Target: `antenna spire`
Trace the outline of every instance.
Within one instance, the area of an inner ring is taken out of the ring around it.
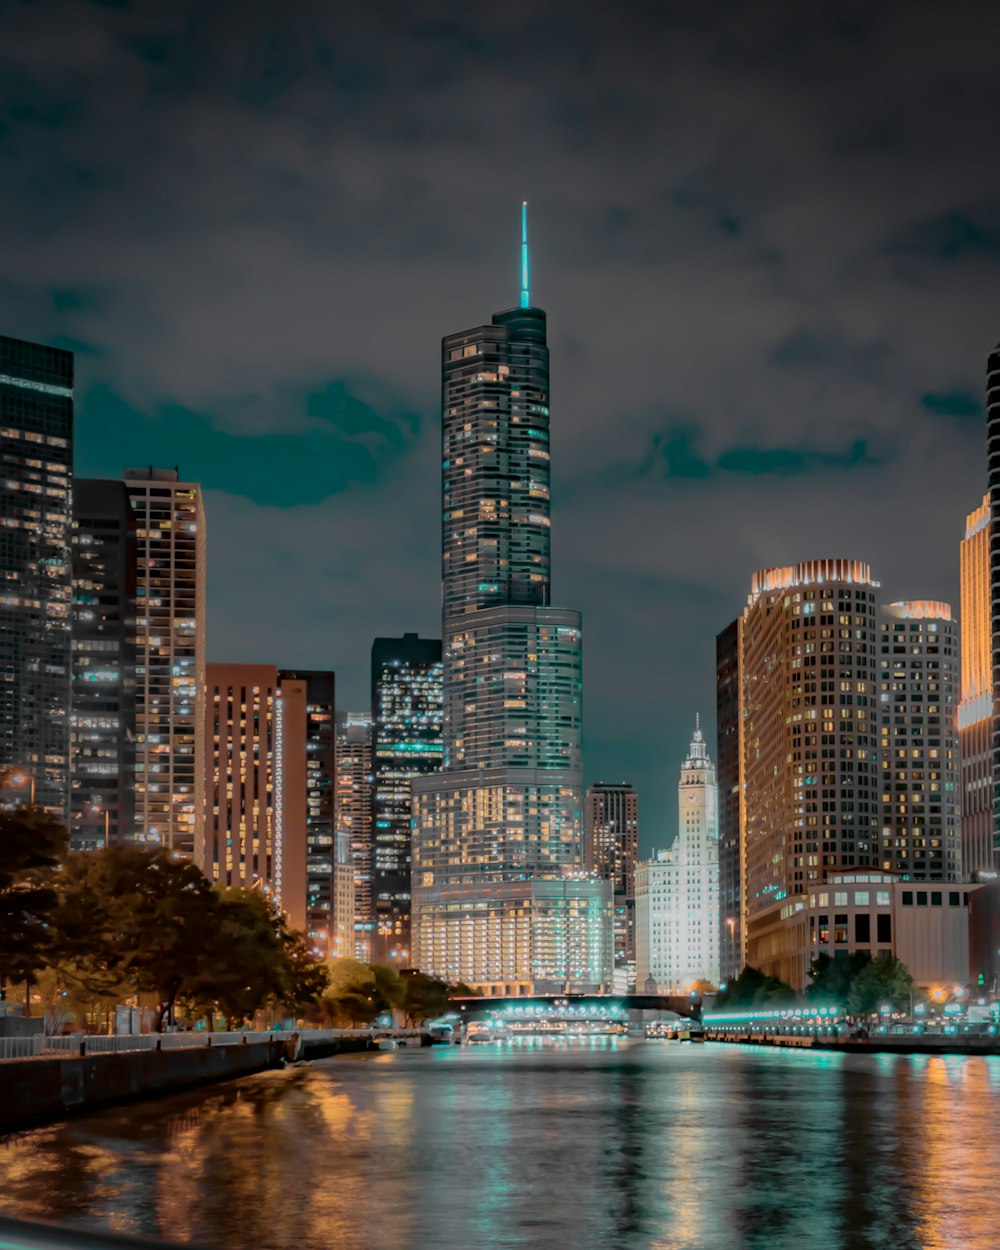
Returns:
[[[530,308],[529,281],[529,263],[527,229],[527,201],[522,201],[521,222],[521,275],[520,308]]]

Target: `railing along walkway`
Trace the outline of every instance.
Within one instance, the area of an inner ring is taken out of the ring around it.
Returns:
[[[69,1034],[57,1036],[0,1037],[0,1061],[47,1056],[52,1057],[131,1052],[161,1049],[174,1049],[187,1047],[224,1046],[291,1040],[296,1034],[301,1038],[318,1040],[348,1037],[415,1037],[420,1035],[420,1029],[380,1028],[376,1029],[318,1029],[214,1032],[206,1030],[118,1035]]]

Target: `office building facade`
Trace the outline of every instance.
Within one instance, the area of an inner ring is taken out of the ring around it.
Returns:
[[[743,920],[748,964],[795,984],[800,968],[790,934],[809,885],[843,869],[879,869],[881,862],[881,787],[878,720],[880,635],[876,598],[877,586],[866,563],[825,558],[756,573],[742,618],[740,651],[743,826]]]
[[[287,672],[270,665],[211,663],[206,667],[204,840],[198,861],[206,875],[224,885],[263,889],[285,914],[291,927],[307,933],[318,950],[327,953],[346,939],[336,929],[338,918],[335,893],[336,853],[332,819],[334,798],[333,721],[334,674]]]
[[[441,765],[442,689],[441,640],[420,638],[415,634],[406,634],[401,638],[375,638],[371,654],[372,803],[371,839],[372,845],[371,885],[374,908],[373,961],[406,968],[411,962],[411,875],[412,841],[411,783],[413,778],[437,771]]]
[[[94,850],[110,844],[131,840],[134,834],[136,668],[135,623],[137,551],[135,517],[124,482],[76,478],[73,489],[73,560],[71,765],[70,844],[72,850]]]
[[[311,937],[315,948],[327,955],[345,951],[351,942],[344,918],[353,892],[353,879],[344,841],[335,837],[336,773],[335,710],[335,674],[328,670],[279,670],[278,748],[283,760],[283,802],[279,807],[278,845],[280,854],[275,872],[285,897],[298,899],[300,881],[304,892],[301,903],[304,920],[300,927]]]
[[[149,468],[125,470],[124,478],[137,525],[136,686],[136,838],[146,844],[167,846],[177,857],[202,857],[203,843],[202,763],[204,759],[205,615],[206,542],[205,519],[200,486],[181,481],[177,470]]]
[[[990,496],[986,494],[978,508],[968,515],[960,552],[961,697],[957,717],[960,752],[962,869],[966,880],[995,871],[992,840],[992,786],[991,781],[993,689],[990,586]]]
[[[735,978],[746,964],[742,905],[743,859],[743,799],[741,737],[741,717],[742,699],[740,669],[741,618],[737,618],[716,638],[717,744],[716,752],[719,805],[719,875],[720,905],[719,928],[720,949],[719,972],[722,984]]]
[[[74,378],[73,353],[0,335],[0,454],[3,464],[4,489],[0,493],[0,555],[5,585],[0,605],[0,766],[4,771],[2,798],[3,805],[37,804],[62,820],[69,820],[72,575],[71,571]]]
[[[630,782],[611,783],[597,782],[587,788],[584,805],[584,865],[587,870],[612,883],[614,980],[616,992],[628,992],[635,987],[635,868],[638,857],[639,813],[638,795]]]
[[[881,868],[913,881],[957,882],[963,879],[960,828],[961,809],[958,731],[956,721],[960,675],[958,627],[947,603],[920,600],[894,603],[881,608],[880,702],[879,706],[882,782],[882,837]]]
[[[682,766],[678,788],[678,833],[671,847],[636,867],[636,985],[639,992],[689,993],[698,981],[719,984],[720,946],[718,789],[715,768],[710,758],[698,724]]]
[[[370,712],[341,712],[336,715],[336,835],[348,848],[352,870],[352,901],[353,957],[368,963],[373,956],[374,911],[372,876],[372,791],[373,777],[372,754],[372,724]]]
[[[436,774],[414,779],[413,962],[432,975],[477,986],[489,994],[602,989],[611,977],[610,886],[587,873],[583,862],[581,739],[582,699],[582,633],[579,613],[551,607],[549,368],[545,313],[531,305],[525,282],[520,307],[493,315],[492,322],[445,337],[442,349],[443,462],[443,768]]]
[[[992,850],[994,870],[1000,870],[1000,506],[991,507],[989,524],[991,647],[992,695],[991,754],[991,778]],[[988,496],[992,504],[1000,500],[1000,344],[988,355],[987,374]]]

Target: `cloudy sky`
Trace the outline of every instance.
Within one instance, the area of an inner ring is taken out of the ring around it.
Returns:
[[[754,568],[832,554],[870,560],[888,598],[958,596],[958,539],[985,486],[984,355],[1000,336],[1000,4],[961,0],[807,4],[792,0],[647,0],[454,3],[450,0],[89,2],[8,0],[0,8],[0,330],[77,351],[77,472],[102,477],[153,461],[205,484],[209,522],[209,658],[336,668],[343,706],[363,706],[373,635],[439,631],[439,338],[516,302],[518,203],[530,201],[535,301],[549,312],[553,372],[554,602],[585,612],[587,779],[629,777],[641,788],[645,848],[673,838],[676,774],[697,710],[714,737],[714,636],[740,609]]]

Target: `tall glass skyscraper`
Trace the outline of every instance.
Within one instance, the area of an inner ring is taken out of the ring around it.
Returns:
[[[138,555],[136,621],[136,720],[137,742],[135,812],[137,841],[166,846],[178,856],[204,858],[202,785],[205,669],[206,553],[205,519],[200,486],[180,480],[177,469],[126,469],[124,477],[135,516]]]
[[[439,774],[413,780],[413,963],[435,976],[476,985],[490,994],[598,990],[611,982],[611,887],[584,870],[582,839],[582,638],[580,613],[550,606],[550,523],[549,368],[545,313],[529,302],[526,240],[523,244],[521,306],[494,315],[490,323],[449,335],[442,344],[444,766]]]
[[[133,838],[134,832],[136,668],[135,623],[137,553],[136,520],[125,484],[119,480],[76,479],[73,490],[74,516],[72,646],[72,746],[71,849],[90,850]]]
[[[66,820],[69,810],[71,603],[71,486],[73,439],[73,355],[66,351],[0,336],[0,453],[3,463],[3,488],[0,492],[0,562],[5,588],[0,600],[0,767],[9,770],[4,779],[3,803],[34,802]]]
[[[373,770],[372,795],[372,863],[371,876],[374,911],[372,958],[377,963],[408,967],[411,961],[411,782],[414,777],[436,771],[441,765],[442,681],[441,641],[409,633],[400,638],[375,638],[371,654],[372,744]]]

